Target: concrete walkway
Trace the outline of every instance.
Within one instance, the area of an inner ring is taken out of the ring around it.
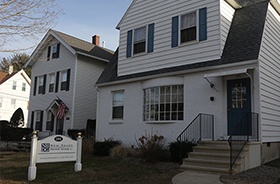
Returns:
[[[175,184],[222,184],[219,179],[220,175],[204,173],[194,172],[189,171],[185,171],[185,172],[180,173],[176,175],[172,178],[172,183]]]

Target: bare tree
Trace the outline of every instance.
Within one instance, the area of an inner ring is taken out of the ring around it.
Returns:
[[[0,0],[0,52],[14,52],[19,51],[19,49],[7,49],[7,45],[10,43],[37,39],[39,35],[46,32],[47,30],[55,25],[55,20],[61,11],[61,9],[56,5],[56,0]],[[28,49],[30,48],[24,48],[20,50]]]

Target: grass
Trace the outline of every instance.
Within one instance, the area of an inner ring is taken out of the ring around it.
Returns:
[[[100,184],[155,184],[153,183],[162,184],[170,184],[173,176],[180,172],[177,164],[173,163],[163,162],[151,164],[149,163],[145,163],[137,159],[130,158],[118,160],[107,157],[101,157],[85,156],[82,160],[82,166],[83,168],[81,172],[74,172],[74,162],[54,163],[37,164],[37,175],[35,180],[31,182],[27,180],[30,155],[29,153],[19,152],[0,152],[0,183],[11,184],[39,183],[72,184],[82,183],[85,184],[89,183]]]

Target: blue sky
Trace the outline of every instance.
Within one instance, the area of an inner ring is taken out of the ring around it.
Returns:
[[[98,34],[101,38],[101,44],[104,40],[106,43],[105,47],[114,51],[118,46],[119,32],[116,28],[116,26],[119,22],[129,6],[132,0],[57,0],[57,3],[63,11],[63,12],[56,21],[57,22],[56,26],[51,29],[54,29],[60,31],[78,38],[91,42],[92,35]],[[45,34],[41,35],[39,39],[30,43],[18,43],[13,46],[19,48],[24,47],[28,47],[39,44],[39,43]],[[13,54],[11,53],[0,53],[0,57],[7,57]],[[24,52],[28,53],[26,54],[31,54],[35,48],[33,48]]]

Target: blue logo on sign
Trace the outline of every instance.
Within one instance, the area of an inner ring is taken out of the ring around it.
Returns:
[[[49,152],[50,150],[50,143],[42,143],[41,146],[41,152]]]

